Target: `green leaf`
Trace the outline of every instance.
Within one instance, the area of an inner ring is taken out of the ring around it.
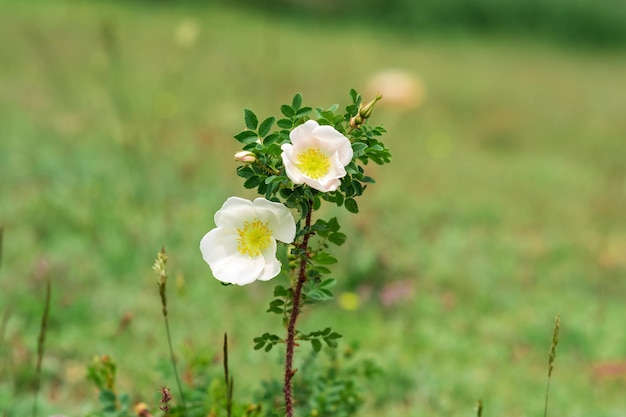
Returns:
[[[337,262],[337,259],[331,255],[327,253],[323,252],[320,252],[316,254],[310,259],[314,262],[322,265],[326,265],[333,264]]]
[[[283,307],[285,303],[282,299],[276,299],[271,302],[267,312],[273,312],[278,314],[282,314],[283,312]]]
[[[116,401],[116,396],[114,392],[104,389],[106,390],[101,390],[99,394],[99,401],[104,404],[105,403],[115,403]]]
[[[251,189],[256,187],[261,183],[261,179],[260,176],[256,175],[247,179],[244,183],[244,187],[248,189]]]
[[[256,175],[254,171],[250,166],[246,165],[247,166],[242,166],[237,169],[237,175],[246,179]]]
[[[320,274],[330,274],[331,270],[327,268],[319,265],[318,264],[315,268],[316,271]]]
[[[332,217],[327,223],[328,230],[329,230],[332,232],[337,232],[340,228],[340,226],[336,217]]]
[[[115,412],[117,408],[116,399],[116,394],[109,390],[101,390],[99,396],[99,400],[101,404],[103,411],[108,413]]]
[[[293,126],[293,122],[289,119],[281,119],[277,121],[277,125],[281,128],[286,129],[291,129]]]
[[[345,203],[344,203],[347,210],[352,213],[358,213],[359,211],[358,205],[356,201],[352,198],[349,198],[345,200]]]
[[[320,284],[320,288],[331,288],[335,286],[337,282],[338,281],[334,278],[329,278],[325,280]]]
[[[274,296],[278,297],[287,296],[288,294],[288,289],[283,286],[279,286],[276,286],[274,290]]]
[[[274,133],[270,135],[265,137],[263,140],[263,144],[267,146],[275,142],[279,139],[280,135],[278,133]]]
[[[294,97],[292,103],[292,107],[295,111],[296,110],[300,109],[302,102],[302,96],[300,93],[296,93]]]
[[[269,117],[263,121],[260,125],[258,131],[260,137],[265,137],[269,132],[271,128],[275,121],[275,117]]]
[[[356,90],[353,88],[351,88],[349,93],[351,98],[354,101],[352,102],[356,102],[358,94]]]
[[[365,143],[361,142],[357,142],[352,144],[353,154],[354,152],[354,157],[357,157],[363,154],[365,149],[367,149],[368,145]]]
[[[301,117],[308,116],[312,110],[312,108],[310,107],[304,107],[296,111],[295,117],[299,118]]]
[[[337,193],[335,204],[336,202],[337,206],[339,206],[343,205],[344,201],[344,198],[343,194],[339,193]]]
[[[319,289],[315,289],[306,293],[307,298],[308,298],[315,301],[325,301],[333,299],[333,295],[331,291],[327,290]]]
[[[346,240],[347,236],[345,234],[338,232],[337,232],[328,236],[328,240],[332,243],[338,246],[340,246],[344,244]]]
[[[295,114],[295,112],[293,108],[287,105],[283,105],[282,104],[281,109],[282,114],[289,118],[293,117]]]
[[[324,340],[329,347],[332,348],[336,348],[338,345],[337,341],[335,339],[325,338],[324,339]]]
[[[322,346],[322,344],[319,339],[311,339],[311,343],[312,347],[315,352],[319,352],[321,350]]]
[[[258,125],[258,121],[257,117],[254,112],[248,109],[244,109],[244,115],[245,123],[248,129],[252,130],[256,130]]]
[[[258,138],[257,133],[253,131],[249,130],[245,130],[234,136],[234,138],[240,142],[245,143],[251,143],[255,142]]]

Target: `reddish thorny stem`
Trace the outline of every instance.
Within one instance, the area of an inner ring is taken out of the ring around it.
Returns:
[[[306,232],[300,247],[303,253],[299,268],[298,277],[293,296],[293,303],[290,317],[287,329],[286,352],[286,361],[283,390],[285,399],[286,413],[286,417],[293,417],[292,379],[295,373],[293,369],[293,360],[297,319],[300,312],[300,307],[302,288],[306,280],[306,267],[308,255],[308,241],[313,232],[310,231],[312,211],[312,201],[308,201],[308,209],[305,222],[305,228]]]

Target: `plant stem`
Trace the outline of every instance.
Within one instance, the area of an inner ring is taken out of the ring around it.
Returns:
[[[164,311],[164,318],[166,330],[168,345],[170,353],[170,357],[176,381],[184,411],[183,410],[183,415],[187,416],[187,408],[186,403],[183,392],[182,387],[178,373],[176,362],[172,345],[170,331],[169,322],[166,311]]]
[[[546,388],[545,400],[544,409],[544,417],[547,417],[548,406],[549,398],[550,385],[551,379],[549,375]]]
[[[286,417],[293,417],[292,379],[295,373],[293,369],[293,359],[295,342],[296,324],[300,311],[300,307],[302,288],[306,280],[306,268],[308,257],[308,244],[310,236],[314,233],[310,231],[313,203],[310,199],[308,202],[308,209],[305,222],[305,228],[306,232],[300,247],[302,255],[300,262],[297,282],[293,294],[293,303],[287,329],[286,352],[284,383],[283,390],[285,400],[286,412]]]
[[[41,384],[41,369],[44,352],[45,340],[48,319],[51,301],[51,283],[48,277],[46,284],[46,294],[39,336],[38,341],[36,372],[35,383],[35,395],[32,413],[33,417],[37,416],[38,397],[39,395]]]

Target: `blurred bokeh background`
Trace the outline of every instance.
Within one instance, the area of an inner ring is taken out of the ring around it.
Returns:
[[[384,95],[372,119],[389,129],[385,140],[394,155],[393,165],[366,168],[377,180],[360,201],[359,216],[327,208],[322,215],[337,215],[348,236],[335,269],[340,297],[302,319],[304,329],[326,324],[345,334],[339,349],[358,346],[358,355],[378,362],[384,373],[365,384],[363,416],[470,415],[478,398],[486,403],[486,415],[524,416],[541,414],[553,320],[558,311],[562,316],[561,338],[551,395],[551,412],[561,415],[626,416],[626,303],[626,3],[622,0],[409,0],[144,1],[0,0],[0,224],[4,230],[0,271],[0,414],[19,416],[30,412],[39,327],[47,278],[52,280],[52,304],[43,368],[41,413],[81,415],[97,406],[94,390],[85,380],[85,368],[94,355],[109,354],[118,361],[120,389],[147,403],[161,384],[174,384],[161,375],[168,356],[152,264],[155,255],[164,245],[170,257],[170,309],[175,346],[182,358],[219,357],[223,331],[231,336],[232,371],[238,379],[236,395],[249,399],[261,381],[281,376],[278,354],[252,351],[252,338],[268,330],[281,331],[277,318],[263,314],[273,286],[260,283],[243,288],[224,287],[214,280],[199,254],[198,241],[213,225],[213,215],[229,195],[255,197],[242,189],[231,155],[240,149],[232,136],[243,128],[243,107],[253,109],[261,118],[272,115],[298,91],[309,106],[347,105],[352,86],[369,98],[379,91]]]

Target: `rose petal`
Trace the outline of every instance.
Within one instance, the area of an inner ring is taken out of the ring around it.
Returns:
[[[276,256],[276,242],[273,238],[269,247],[262,253],[262,257],[264,260],[264,267],[261,275],[257,279],[262,281],[266,281],[271,279],[275,277],[280,273],[281,269],[281,264],[278,260]]]
[[[319,125],[315,120],[309,120],[302,124],[296,127],[291,131],[289,135],[291,143],[298,149],[302,144],[303,146],[303,142],[307,142],[310,138],[314,136],[312,133]]]
[[[216,228],[207,233],[202,239],[200,243],[200,248],[204,260],[210,267],[215,278],[222,282],[240,285],[248,284],[254,281],[264,274],[264,270],[266,261],[262,255],[251,257],[240,253],[237,248],[237,240],[238,236],[235,232],[222,228]]]
[[[219,210],[215,213],[214,220],[217,227],[221,227],[240,228],[246,219],[253,219],[255,213],[252,202],[246,199],[238,197],[229,197]]]
[[[352,160],[353,152],[350,142],[345,136],[332,127],[324,125],[325,126],[318,126],[313,133],[319,144],[320,148],[325,149],[332,153],[337,152],[339,156],[339,159],[344,166],[348,164]]]
[[[269,227],[272,231],[272,234],[275,239],[285,243],[290,243],[294,241],[296,230],[295,221],[291,212],[287,207],[280,203],[272,202],[264,198],[258,198],[254,200],[253,205],[260,220],[268,223]]]

